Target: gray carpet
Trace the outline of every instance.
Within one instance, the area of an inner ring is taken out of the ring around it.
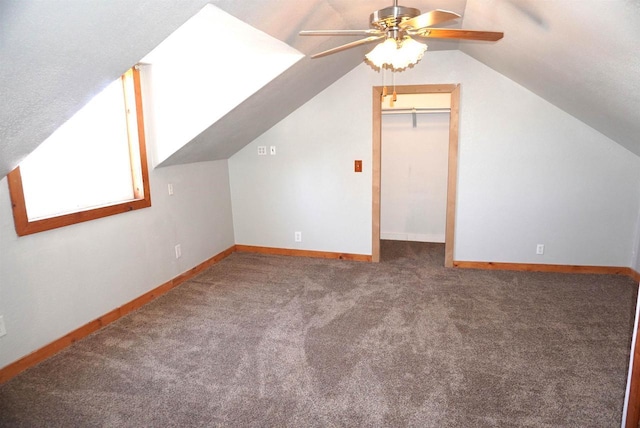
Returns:
[[[636,292],[635,283],[625,277],[442,269],[443,249],[442,245],[384,241],[381,264],[236,253],[175,290],[0,386],[0,426],[102,426],[106,427],[263,426],[319,427],[334,426],[504,427],[620,427]]]

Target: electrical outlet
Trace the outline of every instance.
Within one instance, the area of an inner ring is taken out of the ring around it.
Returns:
[[[258,155],[266,155],[267,153],[267,147],[265,146],[258,146]]]
[[[3,316],[0,316],[0,337],[1,337],[7,334],[6,331],[5,325],[4,323]]]
[[[544,253],[544,244],[537,244],[536,250],[536,254],[539,255],[543,255]]]
[[[181,245],[179,244],[178,243],[175,247],[175,253],[176,259],[179,259],[182,255],[181,249]]]
[[[294,238],[295,242],[302,242],[302,235],[300,231],[296,231],[294,234]]]
[[[168,184],[168,193],[169,195],[173,195],[174,193],[173,185],[172,184]]]

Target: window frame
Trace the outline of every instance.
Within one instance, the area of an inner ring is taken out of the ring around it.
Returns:
[[[12,208],[16,232],[18,236],[23,236],[66,226],[144,208],[151,207],[151,199],[144,127],[142,99],[139,67],[135,66],[122,75],[121,80],[130,72],[133,80],[134,94],[137,125],[137,137],[138,151],[135,147],[136,141],[132,141],[131,135],[129,135],[129,147],[134,199],[94,208],[83,209],[70,213],[34,220],[28,219],[21,174],[19,165],[7,175]],[[139,166],[136,158],[135,152],[139,152]],[[125,97],[126,108],[129,109],[127,97]],[[131,128],[128,126],[129,134]]]

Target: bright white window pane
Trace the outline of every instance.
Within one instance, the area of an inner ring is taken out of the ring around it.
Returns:
[[[34,151],[20,166],[26,205],[29,220],[44,218],[134,199],[132,181],[122,80],[118,79],[95,97],[75,115],[57,130]]]

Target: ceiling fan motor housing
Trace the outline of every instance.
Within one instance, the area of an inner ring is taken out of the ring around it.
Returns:
[[[387,32],[387,37],[399,40],[405,36],[404,31],[398,26],[402,22],[408,20],[421,14],[419,9],[401,6],[393,6],[374,11],[370,16],[370,27]]]

